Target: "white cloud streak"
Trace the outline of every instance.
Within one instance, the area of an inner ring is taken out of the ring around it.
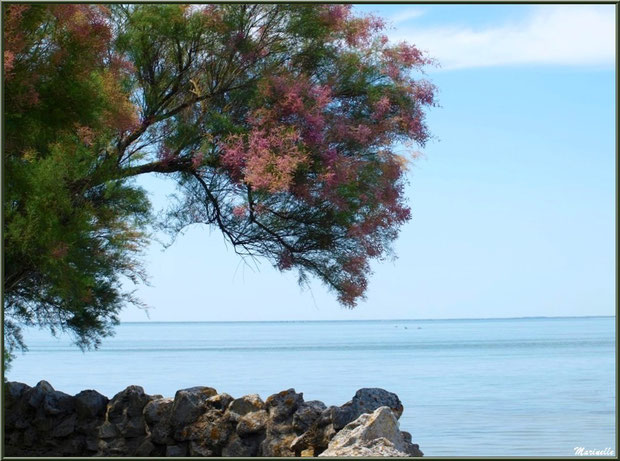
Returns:
[[[613,66],[615,58],[615,14],[613,5],[541,5],[533,8],[532,14],[523,21],[515,21],[499,26],[475,29],[470,27],[446,27],[422,28],[407,26],[397,27],[390,38],[397,41],[404,40],[415,44],[422,50],[428,51],[429,55],[437,59],[444,70],[480,67],[526,65]]]
[[[423,15],[425,12],[418,8],[406,8],[393,15],[388,18],[388,22],[392,24],[399,24],[408,21],[408,20],[417,18]]]

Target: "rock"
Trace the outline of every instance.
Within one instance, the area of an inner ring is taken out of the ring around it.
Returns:
[[[380,438],[369,441],[366,441],[342,448],[332,450],[329,448],[318,456],[323,457],[327,456],[332,457],[407,457],[410,455],[395,449],[394,445],[388,440],[384,438]]]
[[[74,431],[77,418],[77,415],[74,413],[60,422],[59,424],[54,427],[52,433],[52,437],[66,437]]]
[[[303,402],[303,393],[297,393],[292,388],[273,395],[272,395],[264,402],[271,418],[276,422],[284,420],[293,415],[295,412]]]
[[[304,402],[302,394],[290,389],[271,396],[264,402],[255,394],[237,399],[208,387],[195,387],[178,391],[174,399],[148,395],[138,386],[129,386],[109,400],[94,390],[86,390],[72,396],[54,390],[49,383],[42,381],[32,388],[22,383],[5,383],[5,453],[9,456],[31,457],[88,456],[158,457],[169,456],[192,456],[267,457],[335,455],[364,456],[423,456],[418,446],[411,443],[411,434],[398,431],[397,417],[402,413],[402,405],[396,395],[380,389],[360,389],[349,402],[339,407],[328,407],[318,401]]]
[[[295,456],[301,456],[301,453],[311,449],[314,454],[317,455],[326,449],[330,441],[336,433],[333,424],[323,424],[326,422],[320,417],[307,431],[293,440],[290,447],[295,454]]]
[[[240,418],[236,428],[237,434],[242,437],[247,437],[265,430],[265,427],[268,420],[268,414],[264,409],[246,414]]]
[[[423,456],[422,452],[414,445],[408,442],[399,430],[397,418],[389,407],[384,406],[379,408],[370,414],[363,414],[336,434],[330,442],[327,449],[318,456]]]
[[[94,390],[85,390],[75,395],[75,404],[77,412],[79,418],[84,419],[94,418],[98,416],[104,416],[109,399],[98,392]]]
[[[205,411],[206,401],[209,398],[217,394],[216,390],[212,388],[199,386],[177,391],[174,398],[170,420],[172,425],[176,427],[182,427],[188,425],[197,420],[200,415]]]
[[[165,456],[168,457],[182,457],[187,456],[187,446],[184,444],[179,444],[175,445],[170,445],[166,447],[166,452]]]
[[[301,404],[293,415],[293,427],[298,434],[305,432],[321,415],[326,409],[325,403],[318,401],[308,401]]]
[[[156,449],[150,438],[146,437],[144,440],[138,447],[135,451],[135,456],[148,456],[152,455],[155,451]]]
[[[282,434],[268,434],[260,446],[260,455],[266,457],[290,457],[295,456],[295,452],[291,449],[291,445],[294,439],[296,438],[294,434],[290,434],[286,435]]]
[[[191,440],[189,444],[189,455],[192,456],[211,457],[215,456],[215,453],[211,447],[201,441],[195,440]]]
[[[258,455],[259,448],[260,444],[264,438],[264,436],[256,436],[241,438],[238,434],[233,434],[229,439],[227,445],[222,448],[222,457],[253,457]]]
[[[110,422],[115,423],[127,418],[141,416],[145,405],[153,398],[146,394],[141,386],[128,386],[126,389],[118,393],[109,401],[106,418]]]
[[[25,399],[30,406],[35,408],[39,407],[45,396],[47,394],[54,391],[53,387],[47,381],[41,380],[36,386],[25,391],[24,394]]]
[[[209,408],[225,411],[231,402],[235,400],[233,397],[225,393],[221,393],[223,394],[218,394],[212,397],[208,398],[205,405]]]
[[[203,434],[207,441],[210,446],[218,447],[225,444],[227,440],[233,431],[231,427],[222,420],[211,421],[207,424],[206,429]]]
[[[242,416],[250,412],[253,412],[261,410],[265,408],[265,404],[262,400],[258,394],[250,394],[237,399],[235,399],[228,405],[227,412],[231,414],[232,419],[237,419]]]
[[[159,422],[163,419],[169,414],[173,404],[173,398],[161,398],[154,400],[150,401],[145,407],[143,411],[144,416],[146,421],[150,426],[155,424]]]
[[[379,388],[364,388],[357,391],[352,400],[351,405],[356,415],[355,418],[364,413],[369,413],[373,412],[378,408],[382,406],[386,406],[390,408],[398,420],[403,412],[403,407],[402,403],[396,394],[387,391]]]
[[[18,400],[24,393],[31,388],[26,384],[18,382],[5,382],[5,405],[10,406],[14,402]]]
[[[315,454],[319,454],[327,448],[329,442],[334,434],[356,419],[362,414],[371,413],[381,406],[387,406],[395,413],[397,418],[402,414],[403,406],[396,394],[377,388],[364,388],[357,391],[352,400],[339,407],[332,406],[326,409],[317,417],[315,412],[307,409],[307,420],[315,418],[303,434],[292,442],[292,448],[299,457],[302,451],[312,448]],[[301,417],[298,421],[298,430],[302,428]],[[300,406],[301,410],[300,415],[304,413],[303,406]]]
[[[151,440],[155,443],[163,445],[170,441],[170,417],[173,404],[173,398],[160,398],[149,402],[145,407],[143,412],[146,423],[151,436]]]
[[[46,394],[42,400],[43,410],[47,415],[53,415],[66,414],[72,412],[75,407],[75,401],[74,397],[59,391],[53,391]]]
[[[90,437],[86,439],[86,450],[93,452],[96,452],[98,449],[98,441],[96,438]]]
[[[146,427],[144,419],[140,416],[136,416],[127,420],[125,424],[121,426],[121,434],[126,438],[133,438],[143,436],[146,434]]]
[[[124,390],[118,393],[108,403],[104,422],[100,428],[99,434],[101,440],[97,456],[135,456],[136,451],[142,444],[147,437],[147,427],[143,415],[144,408],[154,398],[145,393],[141,386],[129,386]]]
[[[118,435],[118,431],[115,425],[111,423],[106,421],[100,426],[99,431],[99,438],[104,439],[110,439],[115,437]]]

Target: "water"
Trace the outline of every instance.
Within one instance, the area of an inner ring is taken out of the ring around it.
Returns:
[[[593,449],[615,448],[615,318],[611,317],[466,320],[400,320],[324,322],[129,323],[118,326],[116,336],[106,340],[99,351],[82,353],[65,338],[53,338],[38,330],[27,331],[28,354],[18,356],[6,377],[32,385],[46,378],[56,389],[73,394],[92,387],[110,397],[130,384],[141,384],[147,393],[173,396],[176,389],[205,384],[236,397],[255,392],[263,397],[291,387],[304,393],[305,400],[319,399],[329,405],[340,405],[351,399],[356,390],[363,387],[381,387],[398,394],[405,407],[400,429],[409,431],[427,456],[571,456],[577,446]]]

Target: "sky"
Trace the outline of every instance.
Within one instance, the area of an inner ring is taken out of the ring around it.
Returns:
[[[395,243],[396,261],[374,262],[366,299],[354,309],[342,308],[324,286],[313,280],[309,289],[300,289],[294,272],[279,273],[266,261],[241,261],[216,229],[196,225],[165,249],[156,241],[145,252],[144,259],[151,285],[138,287],[136,293],[150,308],[146,311],[130,306],[121,313],[121,321],[245,321],[476,318],[546,316],[615,315],[615,169],[615,5],[357,5],[355,11],[376,13],[392,24],[387,36],[395,42],[407,40],[437,59],[441,66],[428,69],[426,75],[438,88],[439,107],[431,109],[426,120],[433,137],[410,168],[406,193],[413,214]],[[155,209],[161,208],[175,187],[167,180],[150,176],[139,181],[150,192]]]

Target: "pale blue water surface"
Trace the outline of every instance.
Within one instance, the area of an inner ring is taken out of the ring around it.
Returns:
[[[6,378],[33,385],[43,378],[63,392],[74,394],[84,389],[95,389],[110,397],[130,384],[142,385],[147,393],[171,396],[180,388],[206,384],[236,397],[256,392],[263,398],[286,388],[294,388],[308,400],[318,399],[329,405],[340,405],[351,399],[357,388],[378,386],[398,394],[405,407],[400,429],[409,431],[427,456],[499,456],[573,455],[575,446],[590,449],[615,449],[615,317],[606,317],[467,320],[406,320],[306,322],[126,323],[119,326],[114,337],[106,339],[99,350],[82,353],[66,337],[54,338],[39,330],[28,330],[26,336],[29,352],[16,358]]]

